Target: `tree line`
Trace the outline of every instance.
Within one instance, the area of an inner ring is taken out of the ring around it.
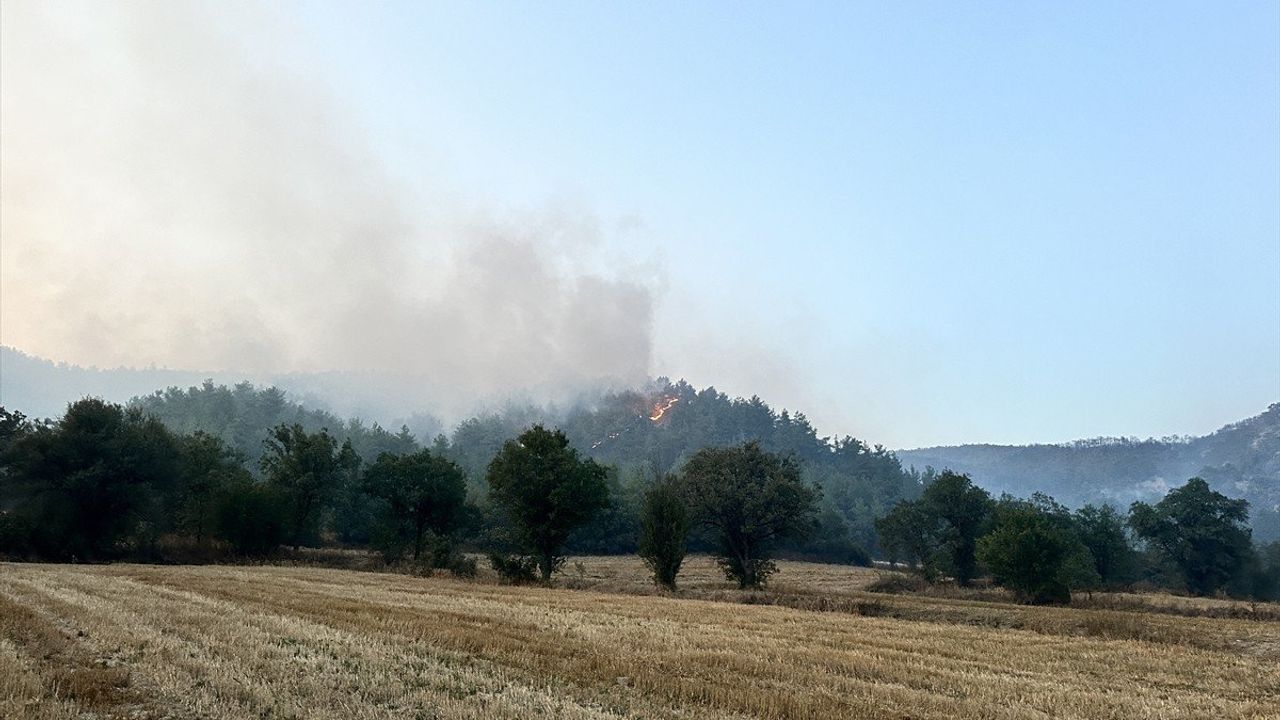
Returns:
[[[967,587],[984,573],[1028,603],[1068,602],[1073,591],[1123,588],[1138,585],[1167,587],[1200,595],[1222,594],[1263,599],[1280,599],[1280,542],[1254,547],[1248,523],[1248,502],[1215,492],[1203,479],[1194,477],[1153,505],[1135,501],[1126,515],[1108,505],[1086,505],[1073,512],[1043,493],[1024,500],[1007,495],[995,498],[961,474],[945,471],[926,487],[918,499],[900,502],[876,524],[889,560],[899,560],[931,582],[945,578]]]
[[[280,424],[265,434],[257,477],[247,469],[243,455],[209,433],[176,434],[146,412],[90,398],[73,403],[60,420],[37,422],[0,407],[0,554],[11,558],[93,562],[117,560],[170,561],[268,556],[282,546],[315,546],[338,540],[334,524],[356,504],[369,519],[369,544],[389,562],[421,570],[446,569],[460,575],[475,574],[475,562],[460,551],[464,543],[486,552],[493,567],[508,581],[547,580],[562,566],[571,536],[611,507],[610,469],[577,452],[564,432],[536,425],[504,443],[486,466],[487,493],[480,503],[468,497],[465,470],[436,447],[381,452],[371,463],[363,463],[349,439],[341,442],[326,429],[308,431],[300,424]],[[694,454],[681,473],[656,480],[645,494],[637,541],[646,560],[663,569],[659,580],[672,588],[693,524],[705,528],[726,572],[744,587],[760,587],[775,568],[770,556],[779,541],[803,536],[815,523],[820,490],[802,479],[796,460],[766,452],[753,442],[732,448],[709,448]]]
[[[497,445],[480,472],[471,472],[445,437],[421,448],[409,432],[368,431],[376,455],[362,455],[352,437],[295,422],[278,424],[262,434],[255,462],[221,436],[200,430],[178,433],[145,409],[86,399],[72,404],[58,421],[36,421],[0,408],[0,555],[64,561],[185,561],[267,556],[283,546],[356,545],[375,548],[389,564],[473,575],[476,550],[508,581],[550,580],[572,549],[610,538],[644,558],[659,584],[674,589],[685,554],[692,549],[712,553],[727,576],[745,588],[766,585],[780,552],[801,556],[822,544],[830,526],[828,492],[797,452],[774,452],[758,440],[702,447],[666,472],[651,471],[633,482],[629,498],[620,491],[617,468],[580,452],[565,431],[536,424]],[[964,475],[928,471],[918,477],[922,489],[912,497],[901,498],[874,521],[878,554],[916,570],[927,579],[968,585],[985,574],[1027,602],[1065,602],[1073,590],[1124,587],[1145,581],[1205,594],[1275,597],[1280,570],[1277,546],[1255,549],[1248,534],[1248,504],[1216,493],[1196,478],[1152,506],[1136,502],[1126,515],[1104,505],[1071,511],[1046,496],[993,498]],[[865,552],[843,559],[869,563]]]
[[[917,497],[924,475],[902,467],[892,452],[850,437],[821,437],[803,414],[776,410],[759,398],[732,398],[710,387],[701,389],[660,378],[643,392],[618,392],[560,408],[514,404],[466,419],[446,434],[440,422],[422,414],[407,419],[397,432],[374,424],[343,420],[327,412],[296,404],[275,388],[256,388],[246,382],[229,387],[208,382],[192,388],[172,388],[135,399],[129,404],[157,417],[173,431],[185,434],[201,431],[217,436],[244,455],[250,471],[258,475],[264,429],[283,424],[300,424],[311,433],[326,427],[340,442],[348,440],[363,462],[372,463],[381,452],[405,453],[425,446],[457,463],[466,474],[468,495],[479,503],[488,492],[485,475],[490,461],[507,441],[535,423],[560,429],[580,452],[606,468],[611,504],[570,537],[570,546],[577,553],[635,553],[642,497],[653,479],[679,470],[699,449],[758,441],[764,450],[797,458],[804,481],[821,486],[818,515],[821,531],[786,541],[790,553],[828,562],[864,561],[878,550],[874,521],[899,500]],[[334,525],[343,542],[366,545],[370,526],[358,502],[349,505]],[[656,400],[673,403],[658,423],[649,419]],[[690,542],[701,551],[711,542],[696,528]]]

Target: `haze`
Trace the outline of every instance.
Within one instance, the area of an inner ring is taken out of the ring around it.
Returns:
[[[0,26],[0,342],[31,354],[90,366],[153,366],[252,374],[346,371],[397,379],[422,410],[452,417],[508,395],[565,401],[593,388],[636,386],[659,374],[805,411],[821,430],[903,447],[970,441],[1031,442],[1090,436],[1204,433],[1280,400],[1280,15],[1275,3],[946,7],[838,4],[790,18],[784,6],[446,3],[105,4],[3,2]]]

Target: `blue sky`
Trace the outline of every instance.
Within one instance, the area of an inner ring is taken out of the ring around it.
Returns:
[[[548,208],[586,217],[604,239],[605,257],[634,269],[656,292],[654,372],[804,410],[824,432],[853,434],[896,447],[961,442],[1055,441],[1087,436],[1203,433],[1280,401],[1280,6],[1273,2],[1171,3],[307,3],[275,5],[275,26],[225,21],[248,49],[323,87],[361,131],[378,162],[406,184],[512,214]]]
[[[824,426],[899,443],[1056,440],[1085,435],[1201,432],[1260,410],[1280,397],[1280,13],[1275,3],[1014,3],[540,4],[333,5],[300,19],[300,27],[332,66],[337,92],[353,99],[394,163],[410,176],[423,159],[488,201],[524,206],[568,200],[610,222],[641,221],[625,241],[661,258],[666,280],[658,314],[657,370],[804,407]]]

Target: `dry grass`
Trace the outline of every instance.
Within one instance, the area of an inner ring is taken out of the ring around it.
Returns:
[[[1274,718],[1280,703],[1280,625],[1253,620],[1100,610],[1030,608],[949,598],[875,596],[860,589],[876,579],[876,571],[786,563],[769,593],[740,593],[727,587],[707,559],[692,559],[681,597],[656,594],[633,560],[587,558],[564,582],[597,589],[527,587],[306,567],[0,566],[0,717],[71,717],[88,710],[102,717],[245,718],[333,717],[338,718],[792,718],[885,717]],[[76,689],[58,679],[76,668],[116,671],[111,676],[82,675],[85,688]],[[778,606],[823,600],[837,613]],[[854,614],[874,599],[882,617]]]

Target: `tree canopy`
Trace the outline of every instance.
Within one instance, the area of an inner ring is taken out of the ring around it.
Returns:
[[[1141,502],[1133,504],[1130,511],[1130,524],[1139,538],[1149,543],[1178,570],[1188,590],[1198,594],[1211,594],[1229,583],[1245,569],[1252,551],[1248,520],[1248,502],[1241,499],[1232,499],[1211,489],[1202,478],[1192,478],[1184,485],[1171,491],[1160,501],[1153,506]]]
[[[362,486],[365,492],[384,501],[380,526],[374,541],[389,560],[398,560],[408,551],[416,564],[422,560],[427,541],[432,540],[433,564],[438,565],[447,560],[452,548],[451,536],[463,521],[466,496],[466,481],[462,470],[452,461],[424,449],[413,453],[402,455],[384,453],[363,473]]]
[[[280,492],[288,509],[286,520],[288,542],[295,547],[318,540],[319,524],[323,513],[341,486],[353,483],[360,461],[349,441],[340,444],[326,429],[310,434],[299,424],[276,426],[265,441],[266,450],[260,462],[265,480]]]
[[[767,452],[755,441],[727,448],[706,448],[697,452],[685,465],[681,475],[692,519],[713,531],[717,544],[718,561],[728,577],[737,581],[740,587],[761,587],[776,568],[769,554],[779,540],[806,534],[812,527],[821,493],[817,487],[806,483],[794,458]]]
[[[993,505],[989,493],[974,485],[970,477],[949,471],[945,471],[926,487],[918,500],[901,502],[876,526],[881,534],[881,543],[904,555],[909,561],[918,562],[926,576],[933,577],[939,574],[949,574],[961,585],[968,585],[977,575],[976,539],[984,533]]]
[[[582,459],[563,432],[535,425],[514,440],[506,442],[489,464],[486,476],[489,488],[489,501],[501,517],[505,538],[519,554],[530,556],[534,559],[543,580],[548,581],[564,560],[562,550],[571,533],[609,505],[609,495],[605,469],[590,459]]]

